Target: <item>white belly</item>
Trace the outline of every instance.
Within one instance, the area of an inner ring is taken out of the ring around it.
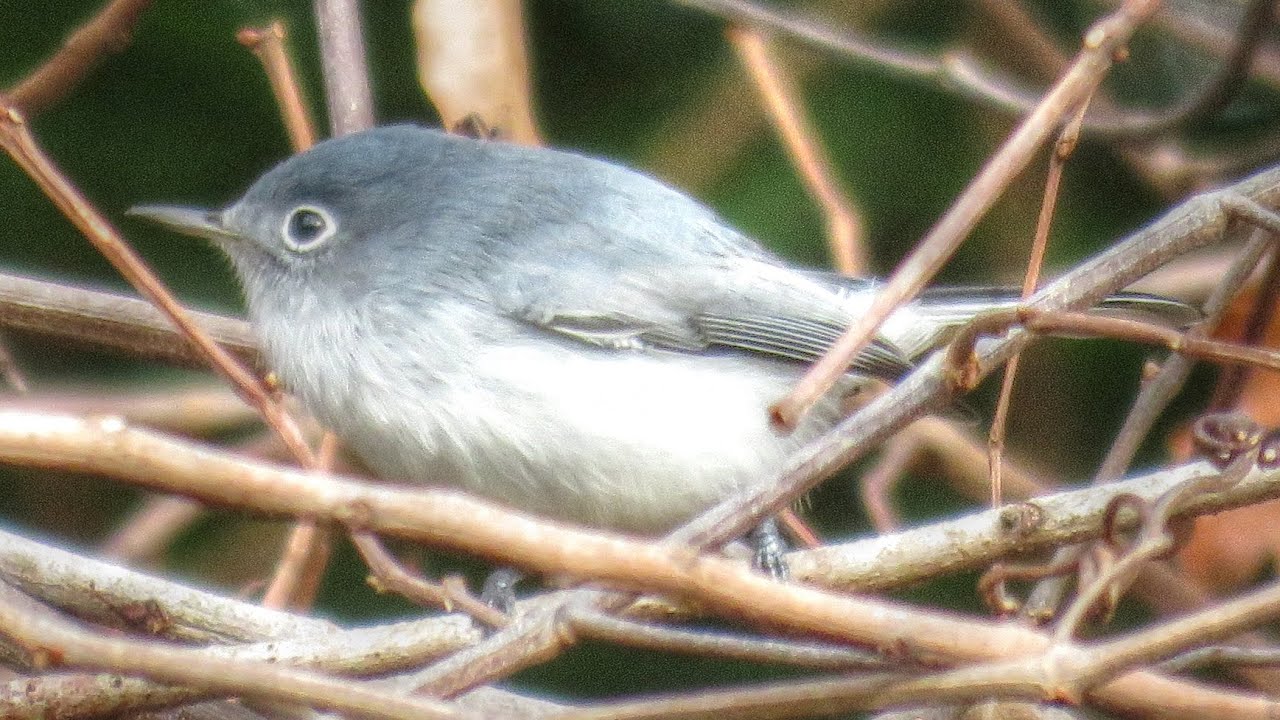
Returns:
[[[834,419],[830,407],[815,412],[797,432],[786,434],[773,429],[766,407],[784,394],[798,376],[798,367],[735,357],[709,357],[666,353],[620,352],[566,347],[547,341],[479,351],[467,368],[430,378],[401,378],[381,391],[366,392],[344,415],[325,418],[371,467],[385,477],[456,486],[534,513],[592,525],[652,533],[674,527],[736,491],[773,481],[795,447],[827,428]]]

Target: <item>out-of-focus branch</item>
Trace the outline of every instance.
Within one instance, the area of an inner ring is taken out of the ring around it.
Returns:
[[[521,0],[473,0],[463,3],[439,0],[419,0],[414,4],[413,25],[417,48],[417,70],[420,83],[440,114],[445,128],[454,129],[469,118],[480,120],[486,128],[513,142],[528,145],[541,145],[532,108],[532,94]]]
[[[314,10],[319,36],[324,79],[331,132],[336,137],[371,128],[374,124],[374,110],[358,0],[314,0]]]
[[[10,102],[28,117],[33,117],[54,104],[69,92],[86,77],[106,54],[119,52],[130,44],[132,31],[142,13],[150,6],[152,0],[111,0],[94,18],[74,32],[66,41],[62,48],[32,73],[5,92]]]
[[[185,367],[206,367],[203,358],[153,305],[139,298],[0,273],[0,326],[9,329],[30,332],[90,347],[116,350],[132,356],[158,360]],[[193,321],[201,327],[220,345],[247,364],[257,365],[260,359],[252,331],[245,321],[217,314],[189,311]]]
[[[1182,387],[1189,375],[1195,361],[1185,355],[1174,355],[1166,360],[1158,374],[1144,385],[1109,450],[1090,483],[1097,486],[1115,482],[1129,468],[1143,441],[1163,410]],[[1259,260],[1273,242],[1264,230],[1255,230],[1252,237],[1229,268],[1204,304],[1205,319],[1190,331],[1194,336],[1205,337],[1218,322],[1230,303],[1253,272]],[[1027,616],[1043,621],[1052,616],[1066,588],[1066,579],[1059,577],[1044,579],[1031,592],[1023,610]],[[1055,561],[1062,562],[1079,554],[1079,548],[1062,548],[1055,553]]]
[[[262,64],[281,113],[282,120],[295,152],[300,152],[309,148],[316,143],[317,134],[299,85],[294,67],[285,46],[285,32],[283,24],[278,20],[263,28],[244,28],[237,35],[237,40],[250,49]]]
[[[788,84],[770,57],[765,38],[755,31],[730,27],[728,37],[754,81],[785,147],[810,194],[822,208],[826,218],[829,247],[837,269],[846,275],[859,276],[865,272],[866,260],[864,229],[859,214],[839,187],[830,163],[805,115],[800,109]]]
[[[788,12],[745,0],[671,0],[677,4],[692,7],[723,18],[733,23],[787,36],[901,78],[926,81],[974,100],[1019,115],[1031,112],[1042,102],[1037,93],[1014,78],[997,72],[965,50],[950,50],[936,55],[907,51]],[[1241,69],[1257,50],[1258,33],[1244,33],[1245,42],[1237,44],[1232,33],[1222,33],[1222,47],[1231,47],[1223,67],[1185,101],[1170,108],[1153,111],[1119,108],[1103,102],[1085,120],[1081,130],[1087,134],[1122,139],[1154,135],[1182,126],[1230,94]]]
[[[82,415],[117,415],[142,426],[189,435],[205,435],[242,426],[257,419],[257,414],[225,386],[210,381],[172,387],[137,390],[117,390],[108,388],[81,386],[42,391],[23,397],[5,399],[2,404],[9,409],[26,409]]]

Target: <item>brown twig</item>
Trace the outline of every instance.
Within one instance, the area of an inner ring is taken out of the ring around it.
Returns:
[[[8,329],[37,333],[90,347],[120,351],[135,357],[158,360],[185,367],[204,367],[208,364],[204,357],[154,305],[136,297],[63,285],[0,272],[0,325]],[[251,329],[245,321],[225,316],[188,310],[193,320],[219,345],[225,348],[241,361],[250,365],[258,365],[259,355]]]
[[[442,698],[453,698],[478,686],[507,677],[534,665],[554,658],[579,641],[576,635],[561,619],[567,607],[576,600],[593,603],[604,594],[591,590],[555,592],[523,603],[523,610],[506,625],[480,643],[460,651],[445,660],[416,673],[397,679],[397,684],[406,691],[411,690]]]
[[[1077,335],[1100,338],[1111,338],[1158,346],[1187,356],[1227,364],[1246,364],[1280,371],[1280,351],[1212,340],[1144,321],[1086,313],[1057,311],[1045,312],[1033,308],[1021,307],[990,312],[976,318],[958,334],[947,352],[947,373],[959,387],[970,390],[977,375],[975,370],[966,368],[974,356],[974,345],[981,336],[999,334],[1016,325],[1038,334]]]
[[[1140,445],[1160,414],[1180,389],[1189,375],[1194,362],[1191,358],[1175,355],[1166,360],[1157,376],[1143,386],[1105,458],[1094,475],[1090,485],[1097,486],[1115,481],[1124,473],[1136,455]],[[1233,298],[1254,270],[1259,259],[1273,244],[1265,230],[1255,230],[1252,237],[1204,304],[1205,320],[1188,332],[1201,337],[1217,322]],[[1024,613],[1040,621],[1049,620],[1066,589],[1066,581],[1060,578],[1053,578],[1039,584],[1030,594],[1024,608]],[[1078,549],[1065,548],[1058,551],[1055,559],[1063,561]]]
[[[362,33],[362,23],[357,0],[314,0],[314,11],[319,36],[331,135],[337,137],[371,128],[375,124],[372,96]]]
[[[1106,593],[1120,594],[1118,587],[1127,587],[1133,580],[1143,564],[1169,551],[1173,545],[1173,538],[1168,526],[1173,513],[1190,497],[1199,494],[1218,492],[1239,482],[1256,463],[1258,446],[1261,435],[1260,431],[1253,438],[1247,449],[1240,452],[1219,475],[1198,478],[1172,489],[1152,504],[1132,549],[1102,573],[1091,583],[1081,588],[1079,595],[1062,616],[1055,631],[1055,639],[1061,643],[1067,642],[1076,633],[1087,614]]]
[[[313,457],[297,425],[254,375],[206,334],[154,275],[146,264],[105,219],[66,178],[37,145],[20,113],[0,97],[0,144],[37,183],[46,194],[141,295],[158,307],[194,346],[205,360],[229,381],[241,396],[262,415],[267,424],[277,432],[296,457],[305,464],[313,464]]]
[[[886,45],[844,30],[836,30],[822,23],[746,0],[672,0],[678,3],[763,32],[775,32],[863,63],[896,77],[926,81],[963,96],[1014,114],[1025,114],[1034,110],[1040,102],[1036,92],[1022,87],[1014,78],[994,72],[965,50],[950,50],[936,55],[914,52]],[[1170,108],[1154,112],[1118,109],[1104,102],[1084,122],[1082,132],[1117,140],[1147,137],[1177,128],[1200,116],[1234,92],[1236,80],[1256,50],[1255,39],[1237,43],[1219,71],[1186,100]],[[1043,60],[1048,57],[1045,43],[1039,43],[1036,59]]]
[[[116,389],[78,385],[40,391],[22,398],[9,398],[3,401],[3,407],[14,409],[25,408],[82,415],[114,415],[123,417],[130,422],[156,429],[194,436],[206,435],[243,427],[257,420],[258,415],[222,383],[211,379],[206,382],[184,384],[152,390]]]
[[[833,169],[809,121],[797,103],[792,88],[771,57],[765,37],[758,32],[737,27],[729,27],[727,36],[753,81],[789,156],[811,196],[823,210],[826,220],[829,247],[837,270],[847,275],[858,276],[865,272],[866,264],[864,228],[859,214],[844,193],[840,191]]]
[[[292,529],[261,602],[267,607],[304,609],[310,606],[329,557],[331,544],[330,533],[308,520],[300,520]],[[316,140],[314,124],[305,105],[294,68],[285,44],[285,31],[282,23],[276,21],[262,30],[247,28],[238,32],[237,40],[250,49],[263,65],[295,153],[303,152],[313,146]],[[336,440],[331,433],[326,433],[323,438],[316,469],[326,470],[330,468],[336,451]]]
[[[98,548],[102,556],[129,562],[139,562],[151,560],[164,550],[176,535],[205,513],[207,509],[198,503],[182,497],[163,496],[149,502],[123,522]]]
[[[1039,216],[1021,291],[1022,301],[1029,299],[1038,287],[1062,178],[1066,163],[1078,142],[1080,130],[1090,102],[1086,97],[1062,131],[1051,154]],[[1003,502],[1002,467],[1007,418],[1021,353],[1015,353],[1006,364],[988,440],[988,464],[990,476],[991,505],[996,508]]]
[[[1280,615],[1280,584],[1273,584],[1247,596],[1110,641],[1091,645],[1057,645],[1037,655],[1005,661],[997,661],[940,673],[918,676],[884,674],[775,683],[593,706],[556,715],[559,720],[648,719],[738,717],[823,716],[906,705],[914,706],[973,701],[988,697],[1052,700],[1078,704],[1095,688],[1136,667],[1166,657],[1199,642],[1228,637]],[[1266,698],[1193,698],[1184,694],[1176,700],[1176,712],[1168,706],[1156,709],[1161,700],[1152,695],[1131,705],[1118,703],[1113,708],[1122,715],[1140,717],[1220,717],[1266,719],[1276,710],[1276,703]]]
[[[794,510],[787,508],[777,514],[777,519],[780,525],[800,547],[811,548],[822,546],[822,540],[812,528],[802,520]]]
[[[78,29],[67,39],[62,48],[28,76],[5,92],[9,103],[29,118],[37,115],[60,100],[85,78],[106,54],[120,52],[131,42],[132,31],[142,13],[151,5],[151,0],[112,0],[90,21]]]
[[[1160,668],[1168,673],[1179,673],[1209,665],[1262,666],[1274,667],[1280,665],[1280,648],[1268,647],[1263,648],[1228,646],[1213,646],[1200,648],[1183,653],[1161,663]]]
[[[480,601],[469,594],[445,583],[434,583],[407,568],[393,557],[382,545],[375,534],[354,529],[350,536],[371,574],[369,582],[378,592],[393,592],[401,595],[413,602],[428,607],[439,607],[451,612],[455,607],[491,627],[498,628],[506,626],[509,620],[502,612]]]
[[[940,372],[942,359],[935,357],[849,418],[841,421],[829,434],[798,451],[780,478],[755,492],[726,500],[674,533],[671,538],[700,547],[716,546],[748,531],[769,515],[786,505],[911,422],[943,405],[954,388]],[[1101,254],[1074,269],[1038,293],[1028,304],[1042,311],[1087,308],[1169,260],[1236,234],[1241,218],[1254,222],[1243,208],[1253,207],[1256,213],[1280,202],[1280,170],[1268,169],[1225,189],[1192,198]],[[991,343],[978,352],[977,375],[985,375],[1031,338],[1015,332],[1011,337]]]
[[[237,40],[250,49],[262,64],[281,113],[281,118],[295,152],[306,150],[315,144],[317,136],[314,123],[302,94],[294,66],[285,46],[286,33],[282,22],[277,20],[262,28],[243,28],[237,34]]]
[[[883,534],[899,530],[901,523],[890,499],[891,491],[914,458],[920,447],[917,435],[905,431],[891,438],[882,449],[876,464],[861,478],[860,485],[863,504],[876,531]]]
[[[846,370],[853,356],[865,346],[888,315],[927,284],[1013,179],[1024,169],[1043,142],[1066,114],[1075,111],[1093,92],[1135,29],[1160,7],[1158,0],[1130,0],[1118,11],[1095,24],[1085,35],[1084,47],[1070,69],[992,157],[946,213],[880,289],[868,309],[798,383],[790,395],[778,401],[771,410],[777,422],[791,428]]]
[[[1023,655],[1046,648],[1043,636],[1018,626],[992,623],[910,608],[899,604],[821,591],[807,586],[772,581],[736,562],[661,543],[647,543],[538,520],[448,491],[374,486],[254,463],[236,462],[215,453],[102,421],[83,422],[71,418],[0,412],[0,455],[11,461],[46,464],[112,474],[157,489],[182,492],[205,501],[275,515],[310,516],[324,522],[345,522],[357,511],[372,531],[500,559],[549,574],[565,574],[630,588],[647,587],[701,600],[717,613],[876,646],[905,642],[921,654],[960,659]],[[1206,689],[1172,685],[1165,679],[1137,671],[1096,691],[1095,699],[1108,706],[1167,694],[1230,697]]]

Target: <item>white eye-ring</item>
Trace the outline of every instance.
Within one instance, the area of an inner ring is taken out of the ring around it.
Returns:
[[[285,219],[282,229],[282,235],[285,245],[296,252],[306,252],[317,248],[334,235],[337,230],[337,224],[329,213],[321,208],[309,205],[304,205],[294,208]]]

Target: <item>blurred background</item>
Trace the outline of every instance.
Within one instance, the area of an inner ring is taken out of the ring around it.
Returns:
[[[211,0],[199,3],[158,2],[144,14],[129,47],[108,59],[70,96],[33,119],[33,131],[55,161],[116,224],[165,281],[191,306],[238,315],[240,302],[230,270],[215,249],[121,216],[133,203],[156,202],[216,206],[233,199],[259,174],[291,152],[268,84],[256,59],[234,39],[237,29],[282,19],[309,103],[325,127],[319,66],[310,2]],[[828,265],[823,216],[798,179],[748,77],[726,42],[723,20],[672,2],[537,0],[525,5],[534,102],[540,130],[548,144],[608,158],[653,174],[705,201],[740,229],[797,263]],[[906,77],[780,36],[771,42],[780,66],[791,78],[843,188],[864,219],[871,270],[886,275],[935,221],[1013,127],[1013,115],[930,81]],[[1048,250],[1051,277],[1158,215],[1188,193],[1272,161],[1265,141],[1276,131],[1276,90],[1263,78],[1246,83],[1222,111],[1141,143],[1086,137],[1069,166]],[[1062,483],[1085,478],[1094,470],[1135,392],[1146,351],[1110,341],[1042,342],[1026,359],[1012,406],[1010,453]],[[988,2],[881,0],[855,2],[815,1],[770,4],[919,53],[964,48],[1033,91],[1053,78],[1025,45],[991,16]],[[121,291],[128,287],[8,158],[0,160],[0,271]],[[0,525],[92,549],[144,501],[141,495],[112,481],[0,467]],[[23,334],[4,335],[36,394],[114,395],[215,383],[210,374],[179,370]],[[269,573],[285,526],[218,512],[207,514],[150,564],[164,572],[252,596]],[[665,689],[758,672],[728,664],[587,646],[519,678],[528,685],[580,695]],[[1176,103],[1211,74],[1224,48],[1202,47],[1158,23],[1142,31],[1106,88],[1117,106],[1157,109]],[[941,275],[944,283],[1019,284],[1039,208],[1047,157],[1040,158],[1017,182]],[[409,2],[365,2],[365,28],[379,123],[439,123],[417,80]],[[13,84],[48,56],[101,2],[0,0],[0,88]],[[322,588],[318,612],[348,621],[412,614],[416,609],[367,589],[359,561],[343,546]],[[814,493],[805,510],[828,539],[868,532],[853,470]],[[1047,0],[1023,3],[1027,14],[1068,57],[1108,3]],[[895,498],[909,519],[930,518],[971,506],[927,472],[904,481]],[[1231,34],[1244,6],[1226,0],[1218,3],[1173,3],[1167,16]],[[975,609],[971,576],[903,592],[911,598]],[[1141,158],[1213,159],[1255,146],[1246,159],[1173,175],[1154,175]],[[990,381],[954,413],[975,432],[985,432],[993,393]],[[1165,428],[1203,406],[1213,374],[1199,371]],[[239,422],[206,435],[215,441],[248,442],[257,426]],[[461,558],[424,557],[427,571],[482,570]],[[1148,463],[1163,456],[1158,440],[1144,454]]]

